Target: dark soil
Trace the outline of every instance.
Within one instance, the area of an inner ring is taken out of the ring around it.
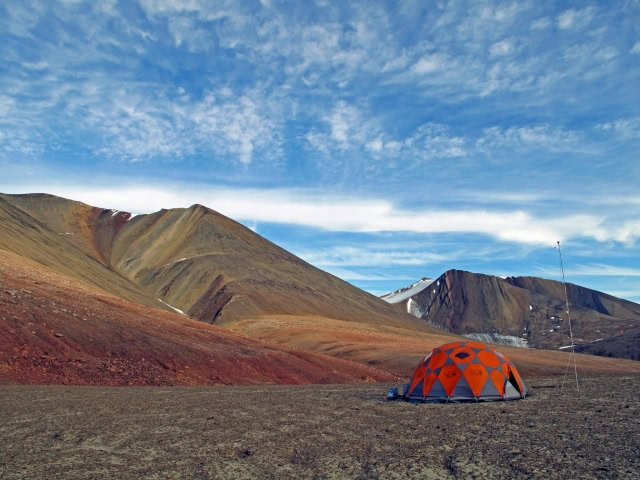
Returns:
[[[387,385],[219,387],[124,387],[0,386],[0,478],[273,478],[638,478],[640,474],[640,432],[639,401],[640,376],[583,379],[579,395],[571,382],[559,389],[562,378],[534,378],[528,383],[533,396],[521,401],[468,404],[412,404],[382,401]]]

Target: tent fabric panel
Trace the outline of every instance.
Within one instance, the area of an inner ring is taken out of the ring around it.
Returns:
[[[494,397],[497,397],[498,399],[502,399],[502,393],[496,387],[493,381],[488,380],[490,381],[486,381],[481,392],[479,396],[480,399],[486,399]]]
[[[495,368],[501,363],[495,353],[485,350],[478,353],[477,356],[483,364]]]
[[[407,394],[409,396],[416,394],[421,396],[424,379],[425,378],[420,378],[414,387],[410,387]]]
[[[505,385],[505,399],[514,399],[521,398],[521,395],[519,391],[513,386],[511,382],[507,381]]]
[[[433,372],[431,372],[425,377],[422,390],[422,396],[427,396],[431,390],[437,378],[437,375]]]
[[[442,368],[438,378],[444,387],[447,394],[447,396],[451,396],[452,393],[462,374],[462,373],[455,363],[451,365],[447,365]]]
[[[439,379],[436,379],[433,384],[426,397],[439,398],[446,400],[449,396],[445,390],[444,386],[442,384]]]
[[[485,383],[489,380],[489,376],[484,366],[480,365],[468,365],[463,374],[464,379],[468,384],[473,393],[474,396],[480,396]]]
[[[413,391],[416,386],[424,377],[427,369],[425,366],[421,365],[415,372],[410,385],[409,390]]]
[[[471,349],[465,346],[463,346],[455,349],[451,352],[450,356],[457,364],[464,363],[470,363],[476,355]]]
[[[498,370],[493,370],[488,376],[501,396],[504,394],[504,385],[507,377],[503,373]]]
[[[430,368],[434,370],[443,366],[449,357],[448,356],[445,352],[441,351],[439,351],[432,356],[428,365],[429,367]]]
[[[466,378],[463,375],[458,381],[453,391],[450,396],[450,400],[458,399],[473,399],[477,396],[469,384]]]
[[[427,355],[426,355],[422,363],[426,366],[433,353],[434,352],[431,352]]]

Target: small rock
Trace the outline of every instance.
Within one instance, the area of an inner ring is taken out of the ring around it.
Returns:
[[[238,454],[240,458],[246,458],[250,456],[254,453],[253,449],[249,448],[245,448],[247,449],[241,449]]]
[[[60,333],[55,333],[54,336],[59,337],[63,337],[64,335]]]

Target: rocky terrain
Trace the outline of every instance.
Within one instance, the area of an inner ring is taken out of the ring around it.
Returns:
[[[546,478],[636,479],[640,470],[640,402],[637,392],[640,387],[640,376],[582,377],[579,394],[574,383],[567,382],[561,390],[562,377],[526,379],[532,395],[523,401],[457,404],[415,404],[382,401],[387,385],[217,387],[131,388],[14,386],[0,387],[0,477],[6,479],[39,478],[152,478],[253,479],[307,478],[534,479]]]
[[[557,349],[570,344],[564,289],[562,283],[535,277],[499,277],[451,269],[433,281],[422,281],[417,284],[419,291],[412,285],[408,297],[403,290],[382,297],[429,323],[452,333],[468,335],[481,341],[542,348]],[[603,352],[607,356],[626,358],[637,358],[637,352],[622,345],[633,344],[633,339],[622,340],[640,326],[640,305],[597,291],[567,283],[574,339],[577,344],[593,344],[580,350],[588,353]],[[605,341],[601,349],[594,344]],[[616,342],[606,341],[615,336]]]
[[[634,360],[640,360],[640,327],[628,329],[623,333],[610,337],[601,341],[583,344],[579,345],[575,351],[606,357],[611,357],[628,358]]]

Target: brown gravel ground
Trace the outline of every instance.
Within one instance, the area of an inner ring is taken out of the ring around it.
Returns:
[[[561,391],[559,377],[534,378],[528,383],[533,396],[521,401],[469,404],[415,404],[382,401],[387,384],[303,386],[216,387],[124,387],[0,386],[0,479],[97,478],[275,478],[604,478],[640,478],[640,375],[583,379],[579,396],[572,383]]]

